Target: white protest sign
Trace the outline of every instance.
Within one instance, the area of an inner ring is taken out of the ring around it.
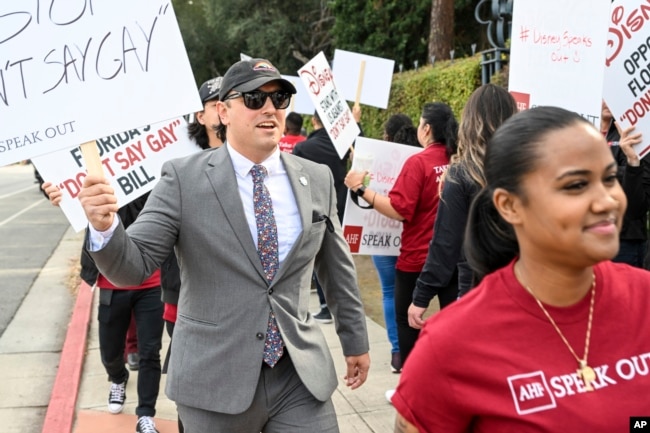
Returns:
[[[152,189],[159,180],[161,168],[165,161],[190,154],[200,150],[199,146],[189,139],[185,120],[181,117],[176,119],[115,134],[96,140],[104,172],[115,191],[119,207],[123,206]],[[45,181],[51,182],[59,187],[63,194],[60,206],[75,231],[79,231],[86,227],[88,222],[78,197],[86,172],[85,164],[78,147],[33,157],[32,162]]]
[[[356,101],[359,84],[362,83],[359,103],[366,105],[387,109],[394,69],[394,60],[387,59],[336,49],[334,55],[332,67],[339,93],[348,101]],[[362,79],[359,79],[362,61],[366,63]]]
[[[318,113],[323,125],[334,145],[340,158],[343,158],[360,132],[359,128],[346,101],[339,95],[331,69],[323,52],[321,52],[299,69],[298,73]]]
[[[648,37],[650,30],[650,8],[645,1],[637,0],[618,0],[613,3],[607,43],[603,97],[617,122],[624,131],[631,126],[635,126],[635,132],[641,132],[644,140],[633,148],[641,158],[650,153],[650,117],[646,117],[650,109],[650,41]]]
[[[3,0],[0,4],[0,166],[81,144],[103,136],[172,118],[201,109],[201,104],[171,2],[69,0],[65,2],[28,2],[21,0]]]
[[[578,113],[594,124],[599,125],[601,109],[607,27],[611,0],[546,0],[542,1],[519,1],[514,3],[510,55],[509,89],[521,110],[542,105],[558,106]]]
[[[401,242],[402,223],[384,216],[370,207],[363,199],[358,199],[356,204],[348,192],[343,222],[343,230],[344,236],[353,254],[376,255],[398,255]],[[358,137],[355,144],[353,168],[370,170],[370,179],[369,188],[381,195],[387,195],[392,188],[406,160],[410,157],[422,151],[423,148],[362,137]]]
[[[292,111],[302,114],[313,115],[315,110],[314,104],[305,87],[301,85],[301,79],[297,76],[282,75],[283,78],[291,82],[297,90],[297,92],[292,98],[289,108],[287,108],[287,114]]]

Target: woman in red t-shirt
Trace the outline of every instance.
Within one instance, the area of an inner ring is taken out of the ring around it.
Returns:
[[[424,150],[408,158],[401,170],[391,191],[385,196],[363,186],[363,179],[367,172],[350,171],[345,178],[345,185],[380,213],[403,223],[400,251],[396,264],[395,287],[395,313],[398,331],[398,338],[402,362],[406,360],[419,334],[419,330],[410,327],[408,323],[408,308],[411,303],[416,281],[425,261],[439,202],[440,181],[448,166],[451,155],[455,153],[458,128],[458,124],[450,107],[446,103],[437,102],[424,104],[417,131],[418,140]],[[457,299],[457,293],[440,300],[442,308]]]
[[[480,284],[452,306],[428,319],[404,369],[392,402],[397,411],[396,432],[580,432],[603,433],[628,431],[631,416],[648,415],[648,405],[650,342],[650,272],[611,260],[619,251],[619,236],[628,201],[617,179],[617,165],[602,135],[590,122],[574,112],[556,107],[535,107],[511,116],[493,135],[483,160],[486,184],[476,196],[470,210],[465,239],[465,254]]]

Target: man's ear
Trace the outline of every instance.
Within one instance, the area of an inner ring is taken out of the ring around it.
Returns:
[[[514,194],[502,188],[495,188],[492,199],[495,207],[503,219],[511,225],[516,225],[521,223],[521,199]]]
[[[204,117],[205,113],[204,111],[200,111],[195,113],[195,117],[196,119],[200,124],[205,126],[206,123],[205,122]]]
[[[219,117],[222,124],[227,126],[229,123],[228,109],[227,104],[229,101],[223,102],[225,101],[218,101],[217,104],[217,112]]]

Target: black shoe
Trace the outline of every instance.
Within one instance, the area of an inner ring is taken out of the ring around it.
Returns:
[[[155,428],[155,424],[153,418],[148,416],[140,416],[138,420],[136,427],[136,433],[159,433],[159,431]]]
[[[328,324],[328,323],[332,323],[333,321],[331,314],[328,308],[329,307],[323,307],[319,313],[313,316],[315,320],[321,323]]]
[[[126,388],[128,380],[128,370],[127,375],[123,383],[111,383],[110,392],[109,390],[108,408],[109,412],[113,414],[117,414],[121,413],[124,407],[126,399]]]
[[[135,352],[127,354],[127,363],[129,370],[133,371],[137,371],[139,368],[139,356],[137,352]]]
[[[398,352],[394,352],[391,356],[391,371],[394,373],[400,373],[402,369],[402,365],[401,354]]]

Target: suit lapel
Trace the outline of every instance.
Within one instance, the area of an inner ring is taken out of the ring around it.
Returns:
[[[214,191],[217,199],[223,210],[223,215],[232,229],[233,234],[237,237],[243,249],[256,270],[266,282],[266,277],[258,254],[254,244],[243,208],[233,165],[226,149],[223,147],[212,152],[212,156],[208,162],[208,166],[205,172],[208,177]]]

